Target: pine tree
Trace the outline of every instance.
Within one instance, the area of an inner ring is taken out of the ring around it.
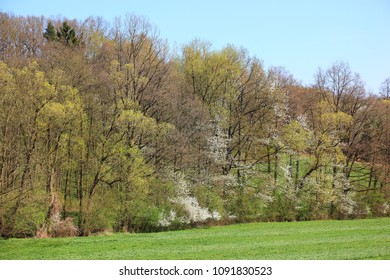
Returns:
[[[58,41],[58,37],[55,28],[51,22],[49,22],[47,27],[43,35],[47,40],[51,42]]]
[[[62,27],[57,31],[57,35],[60,41],[69,46],[75,46],[79,45],[81,39],[77,38],[75,30],[65,21],[64,23],[63,21]]]

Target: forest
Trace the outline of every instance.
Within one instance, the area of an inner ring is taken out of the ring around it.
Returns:
[[[117,18],[109,23],[99,17],[91,17],[82,21],[63,18],[25,17],[0,12],[0,238],[84,236],[105,232],[146,232],[183,229],[191,227],[260,221],[291,221],[364,218],[390,216],[390,77],[385,80],[377,93],[367,91],[361,77],[344,61],[335,61],[326,68],[319,67],[310,86],[302,85],[283,66],[265,68],[261,59],[250,55],[246,49],[229,45],[216,51],[209,42],[195,39],[177,50],[170,49],[167,40],[161,37],[157,28],[144,17],[132,14]]]

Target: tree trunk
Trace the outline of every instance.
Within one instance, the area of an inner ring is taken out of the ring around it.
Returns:
[[[274,168],[274,182],[275,186],[277,184],[278,174],[278,167],[279,159],[277,147],[275,145],[275,152],[274,159],[275,157]]]
[[[295,165],[295,185],[298,189],[299,183],[299,156],[296,160]]]

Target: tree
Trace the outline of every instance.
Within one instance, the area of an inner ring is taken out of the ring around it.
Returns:
[[[36,17],[32,16],[24,17],[9,15],[4,13],[0,13],[0,55],[3,60],[14,63],[22,63],[26,64],[25,58],[32,58],[36,59],[40,54],[41,49],[44,44],[42,35],[43,31],[44,21],[44,17]]]
[[[390,78],[386,78],[384,82],[381,84],[380,91],[379,93],[382,98],[389,99],[390,97]]]
[[[304,118],[301,117],[299,120],[293,120],[288,124],[283,127],[282,134],[282,140],[286,147],[287,153],[290,157],[289,161],[289,167],[290,175],[294,180],[294,184],[297,189],[299,188],[300,168],[300,154],[305,152],[309,146],[309,139],[312,139],[312,131],[308,128]],[[295,157],[295,173],[294,176],[292,170],[293,168],[293,161]]]
[[[325,71],[319,68],[316,75],[315,87],[322,99],[331,105],[335,113],[341,111],[352,116],[364,105],[365,90],[363,83],[358,73],[353,73],[350,68],[348,63],[344,62],[335,62],[332,66]]]
[[[77,46],[79,45],[81,41],[79,37],[77,35],[76,37],[76,33],[75,29],[70,26],[67,21],[63,21],[61,28],[57,31],[58,42],[59,41],[63,43],[68,46]],[[52,36],[54,34],[50,33],[46,35],[48,36]],[[47,30],[50,32],[52,32],[52,30]]]
[[[2,95],[2,103],[7,106],[0,111],[10,117],[3,117],[7,120],[2,128],[2,160],[1,164],[2,174],[2,179],[0,195],[4,203],[2,211],[2,218],[6,232],[1,234],[8,235],[19,234],[22,219],[19,218],[29,209],[35,208],[37,216],[32,219],[29,225],[23,225],[23,230],[33,231],[37,230],[39,223],[47,224],[52,217],[53,212],[49,210],[51,206],[44,204],[45,200],[52,198],[60,191],[57,176],[62,168],[61,150],[65,132],[72,127],[81,114],[80,101],[77,96],[77,92],[68,87],[60,85],[56,88],[48,82],[44,73],[39,70],[39,66],[35,61],[20,69],[16,68],[8,68],[2,64],[2,78],[7,80],[6,94]],[[39,217],[44,212],[48,213],[46,217]]]
[[[56,30],[52,22],[49,22],[47,26],[43,35],[48,41],[53,42],[58,41],[58,38]]]
[[[317,71],[314,85],[310,87],[301,86],[284,67],[271,67],[266,71],[261,61],[242,48],[231,46],[216,50],[209,43],[195,40],[185,46],[180,54],[172,55],[157,29],[143,17],[130,14],[122,19],[118,18],[110,26],[100,18],[89,18],[82,22],[66,19],[60,21],[48,20],[42,17],[21,17],[0,13],[0,235],[5,237],[86,235],[106,230],[139,232],[183,228],[223,217],[227,223],[232,218],[237,221],[272,220],[298,220],[390,215],[390,141],[388,79],[381,85],[381,97],[367,95],[361,77],[352,71],[347,62],[336,62],[327,69]]]
[[[340,141],[340,147],[346,156],[346,159],[343,164],[344,173],[348,179],[353,169],[358,153],[359,146],[363,135],[362,130],[368,123],[369,119],[366,118],[368,109],[367,105],[366,92],[362,81],[359,74],[352,72],[348,64],[344,62],[336,62],[328,69],[325,72],[319,69],[316,76],[316,82],[315,87],[321,97],[321,100],[329,104],[332,111],[337,114],[340,112],[347,114],[351,120],[347,125],[337,129],[337,133]],[[333,165],[333,178],[336,178],[337,166]]]
[[[57,30],[51,21],[49,21],[46,28],[44,34],[43,32],[43,37],[50,42],[60,42],[67,46],[76,46],[80,45],[81,41],[81,38],[76,34],[76,30],[72,27],[71,27],[67,21],[64,21],[59,29]]]

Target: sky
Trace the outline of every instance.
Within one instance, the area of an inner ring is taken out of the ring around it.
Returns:
[[[64,0],[60,1],[46,0],[0,0],[0,11],[24,16],[29,15],[52,17],[63,16],[67,18],[83,20],[90,16],[101,16],[110,23],[116,17],[123,17],[128,13],[144,16],[159,29],[161,38],[167,39],[170,46],[177,49],[197,38],[211,43],[214,49],[218,50],[229,44],[247,49],[250,55],[262,60],[266,69],[270,66],[284,66],[299,81],[305,86],[314,83],[314,76],[318,68],[326,69],[338,60],[348,62],[352,71],[360,74],[368,90],[377,93],[381,84],[390,74],[390,0],[297,0],[293,1],[273,0],[264,1],[260,0],[196,0],[191,1],[179,0],[112,0],[108,1],[94,0]]]

